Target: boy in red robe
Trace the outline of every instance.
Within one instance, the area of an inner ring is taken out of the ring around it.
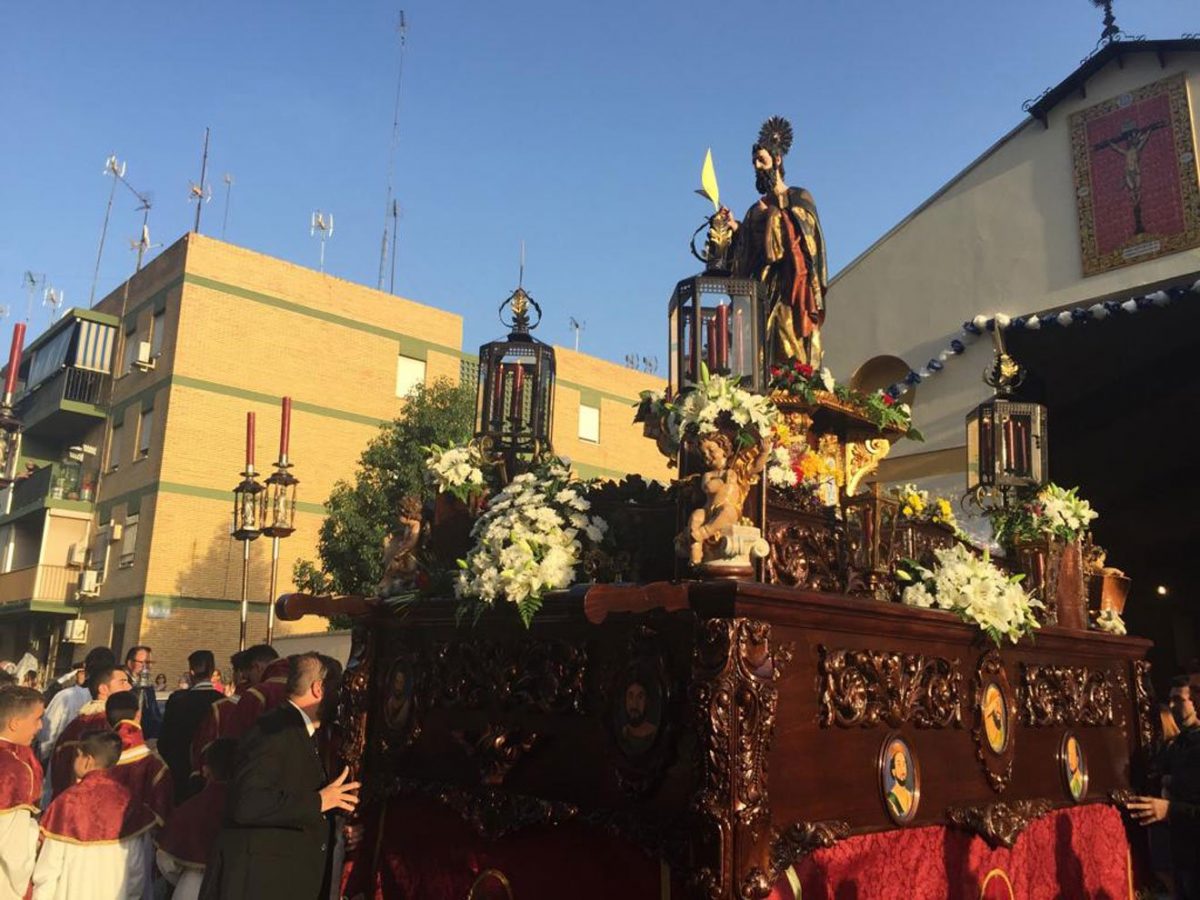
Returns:
[[[81,708],[79,713],[63,730],[56,743],[49,762],[49,772],[53,797],[57,796],[74,782],[74,767],[78,742],[84,733],[95,730],[105,730],[109,728],[104,705],[110,694],[131,691],[131,685],[128,674],[124,669],[111,664],[105,664],[90,671],[87,686],[92,699]]]
[[[113,773],[122,750],[121,738],[110,730],[88,732],[76,741],[73,770],[78,780],[52,801],[41,819],[43,842],[33,874],[33,900],[139,900],[145,891],[143,855],[146,847],[141,838],[156,822],[147,805],[134,803],[129,790]]]
[[[200,771],[204,750],[214,741],[220,738],[240,739],[254,724],[260,715],[280,705],[286,697],[287,660],[279,658],[277,652],[270,645],[256,645],[236,654],[232,657],[238,693],[215,703],[210,708],[210,714],[202,720],[193,740],[192,761],[195,773]]]
[[[171,900],[197,900],[207,860],[221,827],[229,782],[233,776],[237,743],[231,739],[218,739],[207,747],[202,767],[205,785],[201,792],[177,807],[157,840],[157,863],[164,876],[175,885]]]
[[[28,891],[36,856],[38,829],[36,820],[42,787],[42,768],[31,746],[41,727],[44,706],[41,694],[28,687],[6,686],[0,690],[0,900],[22,900]]]

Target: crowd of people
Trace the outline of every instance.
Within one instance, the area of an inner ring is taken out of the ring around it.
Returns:
[[[93,648],[69,682],[43,694],[23,672],[20,680],[0,669],[0,900],[204,900],[271,897],[338,898],[341,855],[361,838],[361,830],[344,825],[343,815],[355,809],[358,785],[345,772],[330,778],[318,731],[337,692],[342,668],[336,660],[313,652],[280,658],[272,646],[257,645],[232,656],[234,679],[230,695],[214,683],[215,657],[208,649],[191,653],[187,680],[160,706],[150,647],[133,647],[120,665],[109,648]]]

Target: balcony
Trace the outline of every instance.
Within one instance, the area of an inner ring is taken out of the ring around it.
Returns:
[[[15,570],[0,575],[0,615],[24,610],[69,612],[75,600],[81,570],[64,566],[40,565]]]
[[[9,514],[4,517],[4,521],[13,521],[45,508],[57,508],[85,512],[92,512],[98,478],[98,471],[73,463],[57,463],[44,466],[17,480],[12,487],[13,496]]]
[[[69,441],[79,438],[97,423],[104,420],[111,378],[108,374],[76,367],[65,367],[19,397],[16,403],[16,414],[21,420],[25,432],[40,439],[55,441]]]

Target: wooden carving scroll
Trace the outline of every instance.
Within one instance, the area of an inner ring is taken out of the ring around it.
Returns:
[[[828,847],[850,835],[850,824],[844,821],[820,821],[816,822],[797,822],[780,832],[776,831],[772,834],[771,863],[772,873],[776,879],[788,868],[814,850]]]
[[[918,728],[961,727],[962,680],[958,660],[892,651],[834,649],[819,646],[820,693],[819,698],[819,722],[822,727],[876,727],[882,724],[895,728],[910,722]]]
[[[458,786],[394,777],[386,787],[387,796],[410,795],[431,797],[458,813],[479,836],[487,840],[495,840],[528,827],[560,825],[577,817],[579,810],[575,805],[513,793],[496,788],[464,789]]]
[[[1152,688],[1150,681],[1151,663],[1144,660],[1135,660],[1132,664],[1132,681],[1137,723],[1137,736],[1140,748],[1148,752],[1155,746],[1158,732]]]
[[[352,648],[344,673],[338,697],[338,708],[333,727],[339,755],[343,765],[350,767],[350,780],[360,780],[365,752],[370,704],[370,677],[374,652],[374,642],[371,630],[359,624],[352,632]]]
[[[700,755],[701,786],[692,809],[699,823],[694,832],[697,856],[710,861],[692,874],[691,887],[697,895],[712,898],[765,898],[770,892],[768,851],[763,840],[769,816],[767,784],[767,757],[774,732],[780,671],[791,655],[790,650],[770,647],[771,625],[760,621],[737,618],[703,621],[693,658],[693,676],[690,697],[694,727],[701,740]]]
[[[1035,727],[1111,726],[1123,724],[1118,697],[1123,693],[1123,680],[1118,673],[1103,669],[1094,669],[1087,666],[1049,666],[1022,664],[1021,706],[1024,725]]]
[[[1009,802],[997,802],[986,806],[968,807],[950,807],[946,812],[948,819],[956,825],[978,834],[994,847],[1002,846],[1011,849],[1019,836],[1033,820],[1051,811],[1053,805],[1045,799],[1034,799]]]

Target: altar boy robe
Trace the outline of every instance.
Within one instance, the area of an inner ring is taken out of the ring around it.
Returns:
[[[176,808],[158,838],[157,863],[164,875],[175,884],[172,900],[197,900],[208,857],[220,831],[228,790],[227,782],[208,782],[199,794],[190,798]]]
[[[141,837],[155,825],[154,815],[145,804],[134,803],[129,789],[116,778],[113,768],[91,771],[53,800],[43,816],[41,827],[43,842],[33,874],[33,900],[140,900],[145,890],[145,843]]]
[[[52,797],[56,797],[74,782],[74,762],[77,752],[77,746],[81,737],[91,731],[98,730],[108,730],[109,726],[105,712],[105,700],[91,700],[81,708],[78,715],[66,725],[55,744],[49,763],[49,772]]]
[[[113,777],[129,789],[133,804],[145,806],[153,814],[156,826],[160,827],[165,824],[173,806],[173,779],[165,761],[146,745],[141,727],[138,723],[130,720],[124,720],[117,723],[114,729],[121,738],[123,747],[119,760],[112,769]],[[145,869],[143,876],[146,900],[152,900],[152,885],[154,870],[153,828],[139,837],[144,844],[140,857]]]
[[[0,738],[0,900],[21,900],[25,897],[33,872],[37,846],[38,826],[35,819],[42,790],[43,770],[32,749]]]

